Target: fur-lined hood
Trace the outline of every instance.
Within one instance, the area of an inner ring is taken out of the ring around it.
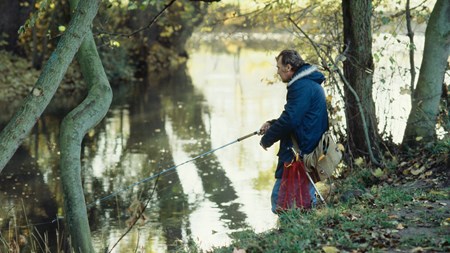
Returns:
[[[288,87],[296,81],[302,78],[307,77],[317,83],[320,84],[325,80],[325,78],[322,73],[318,72],[317,70],[318,70],[317,66],[309,65],[310,64],[306,64],[300,68],[294,75],[292,79],[288,82],[287,87]]]

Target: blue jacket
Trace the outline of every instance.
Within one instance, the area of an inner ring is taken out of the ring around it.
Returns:
[[[295,137],[302,155],[312,152],[317,145],[322,135],[328,128],[328,119],[325,94],[321,84],[325,79],[324,75],[318,71],[316,67],[305,63],[294,75],[292,79],[287,85],[286,103],[284,109],[279,118],[273,121],[270,127],[261,138],[261,144],[265,147],[271,147],[275,142],[280,141],[280,147],[278,153],[278,164],[275,176],[277,179],[282,177],[283,163],[292,161],[293,158],[291,134]]]

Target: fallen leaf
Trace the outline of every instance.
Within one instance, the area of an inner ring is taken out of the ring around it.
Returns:
[[[247,252],[243,249],[240,249],[234,248],[233,253],[245,253]]]
[[[355,165],[360,166],[364,163],[364,159],[362,157],[358,157],[360,158],[355,159]]]
[[[447,218],[443,220],[440,224],[442,226],[449,226],[450,224],[450,218]]]
[[[376,177],[378,177],[378,178],[383,176],[384,175],[384,171],[382,169],[378,168],[376,170],[371,173]]]
[[[399,223],[396,228],[399,230],[403,230],[405,228],[402,223]]]
[[[425,166],[421,166],[421,167],[417,169],[413,169],[411,170],[411,174],[416,176],[420,174],[424,171],[425,171]]]
[[[434,195],[438,195],[444,197],[448,197],[448,193],[444,191],[430,190],[430,191],[429,193]]]
[[[322,247],[322,250],[326,253],[336,253],[340,252],[340,250],[333,246],[326,246]]]
[[[371,237],[374,238],[374,239],[379,237],[380,235],[380,234],[374,231],[375,232],[371,232]]]
[[[424,252],[424,248],[420,247],[415,247],[417,248],[412,249],[411,253],[412,251],[412,253],[419,252]]]

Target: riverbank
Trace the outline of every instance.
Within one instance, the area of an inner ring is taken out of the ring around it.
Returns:
[[[249,252],[323,252],[327,253],[344,252],[450,252],[450,186],[448,166],[449,142],[436,145],[431,153],[418,152],[416,158],[406,159],[390,165],[390,169],[372,171],[370,168],[359,168],[355,174],[344,179],[333,180],[334,189],[332,196],[328,196],[328,205],[321,206],[315,210],[308,212],[291,211],[281,216],[278,227],[263,233],[258,234],[251,231],[244,231],[232,234],[233,243],[226,247],[215,248],[207,252],[224,253],[234,252],[238,253]],[[193,244],[184,252],[204,252]]]

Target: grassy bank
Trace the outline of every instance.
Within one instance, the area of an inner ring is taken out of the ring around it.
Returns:
[[[309,212],[302,212],[294,210],[280,216],[278,227],[264,233],[257,234],[252,231],[244,231],[232,234],[233,243],[226,247],[214,248],[211,252],[221,253],[238,252],[321,252],[329,253],[338,252],[450,252],[450,192],[448,172],[448,155],[449,151],[447,142],[442,150],[442,146],[434,152],[430,151],[410,157],[402,157],[403,162],[397,162],[384,170],[373,170],[366,168],[362,168],[343,179],[334,180],[335,187],[333,196],[328,198],[329,203]],[[184,248],[184,252],[203,252],[193,243],[188,248]]]

